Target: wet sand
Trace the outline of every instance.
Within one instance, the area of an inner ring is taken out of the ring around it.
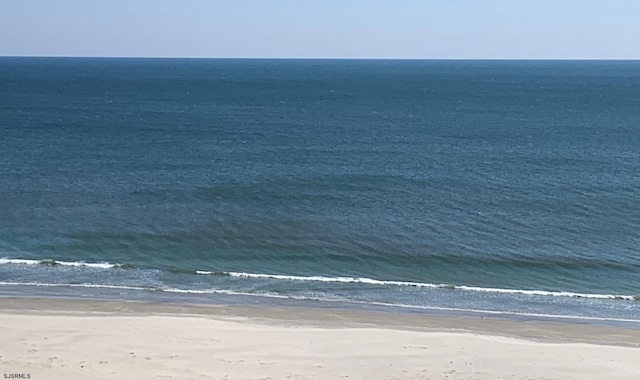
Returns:
[[[0,298],[0,372],[5,378],[60,379],[340,379],[640,379],[640,329],[570,323],[510,320],[490,317],[444,316],[320,308],[255,306],[193,305],[114,301],[21,298]]]

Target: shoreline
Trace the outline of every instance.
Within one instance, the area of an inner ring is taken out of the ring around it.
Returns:
[[[23,294],[17,291],[0,294],[0,299],[22,299],[49,300],[53,299],[67,301],[128,302],[167,305],[200,306],[244,306],[251,305],[263,307],[285,307],[319,309],[332,309],[349,311],[372,312],[449,317],[488,318],[512,321],[522,321],[547,322],[560,324],[606,326],[633,329],[640,329],[640,319],[576,315],[568,314],[550,314],[527,312],[475,309],[448,307],[435,307],[417,306],[376,302],[362,302],[346,300],[317,299],[309,298],[278,297],[258,294],[249,294],[229,292],[212,293],[176,294],[168,292],[134,291],[125,295],[115,293],[98,295],[94,294],[75,295],[71,293],[38,292],[33,294]]]
[[[264,304],[339,308],[362,310],[392,310],[397,313],[417,313],[452,316],[476,316],[480,315],[517,320],[531,320],[640,328],[640,297],[631,291],[598,290],[586,291],[553,289],[487,287],[413,281],[383,280],[371,277],[347,277],[324,275],[298,275],[263,273],[194,270],[178,271],[181,275],[186,275],[189,280],[169,281],[161,280],[152,285],[131,281],[137,275],[135,266],[103,261],[63,261],[56,259],[41,260],[2,257],[0,264],[7,264],[5,275],[11,279],[13,268],[46,277],[24,281],[0,281],[0,296],[116,300],[210,304]],[[51,277],[58,274],[58,269],[70,273],[106,276],[89,281],[85,278],[50,281]],[[341,292],[342,285],[349,288],[349,294]],[[205,283],[195,285],[189,282],[201,280]],[[258,284],[260,290],[255,292],[251,289]],[[108,279],[112,275],[122,281]],[[310,292],[303,290],[316,289]]]
[[[448,331],[507,337],[541,342],[582,343],[640,347],[640,328],[623,325],[604,325],[553,318],[517,319],[508,314],[484,314],[480,312],[459,313],[397,312],[396,307],[363,309],[334,307],[330,305],[316,306],[301,306],[288,304],[268,305],[252,305],[213,303],[159,302],[152,301],[30,297],[0,297],[0,315],[44,315],[73,316],[83,315],[106,316],[181,316],[207,318],[234,319],[240,318],[265,324],[276,325],[307,326],[328,328],[335,327],[378,327],[388,329],[419,331]]]
[[[640,353],[640,330],[609,326],[531,321],[521,321],[487,317],[449,316],[287,306],[243,305],[205,305],[128,301],[87,300],[0,297],[0,334],[1,338],[0,371],[4,374],[29,374],[31,379],[54,379],[83,378],[110,379],[122,377],[149,379],[169,378],[296,379],[357,378],[380,379],[480,379],[515,378],[539,379],[606,378],[630,379],[640,377],[640,366],[635,359]]]

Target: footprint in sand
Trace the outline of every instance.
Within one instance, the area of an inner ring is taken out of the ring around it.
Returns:
[[[55,357],[49,357],[45,365],[47,368],[51,368],[53,366],[53,362],[59,358]]]

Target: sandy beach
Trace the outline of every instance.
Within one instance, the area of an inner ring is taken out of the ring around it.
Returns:
[[[449,317],[326,309],[258,306],[193,306],[134,302],[1,298],[0,304],[0,371],[4,378],[59,379],[407,379],[640,379],[640,329],[585,325],[503,320],[495,318]]]

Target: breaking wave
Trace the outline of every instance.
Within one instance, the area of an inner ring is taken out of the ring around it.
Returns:
[[[48,259],[43,260],[21,259],[4,258],[0,258],[0,265],[12,264],[21,265],[32,265],[55,266],[85,267],[103,269],[120,268],[122,269],[133,268],[133,266],[126,264],[114,264],[106,262],[90,263],[82,261],[73,261],[73,262]]]
[[[316,276],[301,276],[270,274],[235,272],[226,272],[196,271],[195,273],[199,275],[223,275],[240,278],[273,279],[287,281],[302,281],[336,283],[358,283],[381,286],[399,286],[456,290],[496,293],[529,295],[538,296],[570,297],[577,298],[600,299],[610,299],[634,301],[640,300],[640,296],[611,294],[576,293],[576,292],[557,291],[517,289],[482,287],[462,285],[446,284],[439,284],[419,282],[386,280],[380,280],[363,277],[338,277]]]
[[[159,288],[155,287],[148,287],[102,284],[89,284],[49,283],[27,282],[12,282],[0,281],[0,286],[23,286],[46,287],[94,288],[159,292],[189,294],[219,294],[224,295],[247,296],[271,298],[342,303],[342,302],[354,304],[422,310],[429,310],[485,314],[498,315],[506,315],[530,317],[566,319],[640,323],[639,319],[619,318],[614,318],[557,314],[550,314],[477,309],[468,309],[452,307],[445,307],[399,304],[382,302],[354,300],[341,298],[315,297],[292,295],[285,295],[268,292],[258,292],[254,293],[220,289],[187,289],[168,287]]]

